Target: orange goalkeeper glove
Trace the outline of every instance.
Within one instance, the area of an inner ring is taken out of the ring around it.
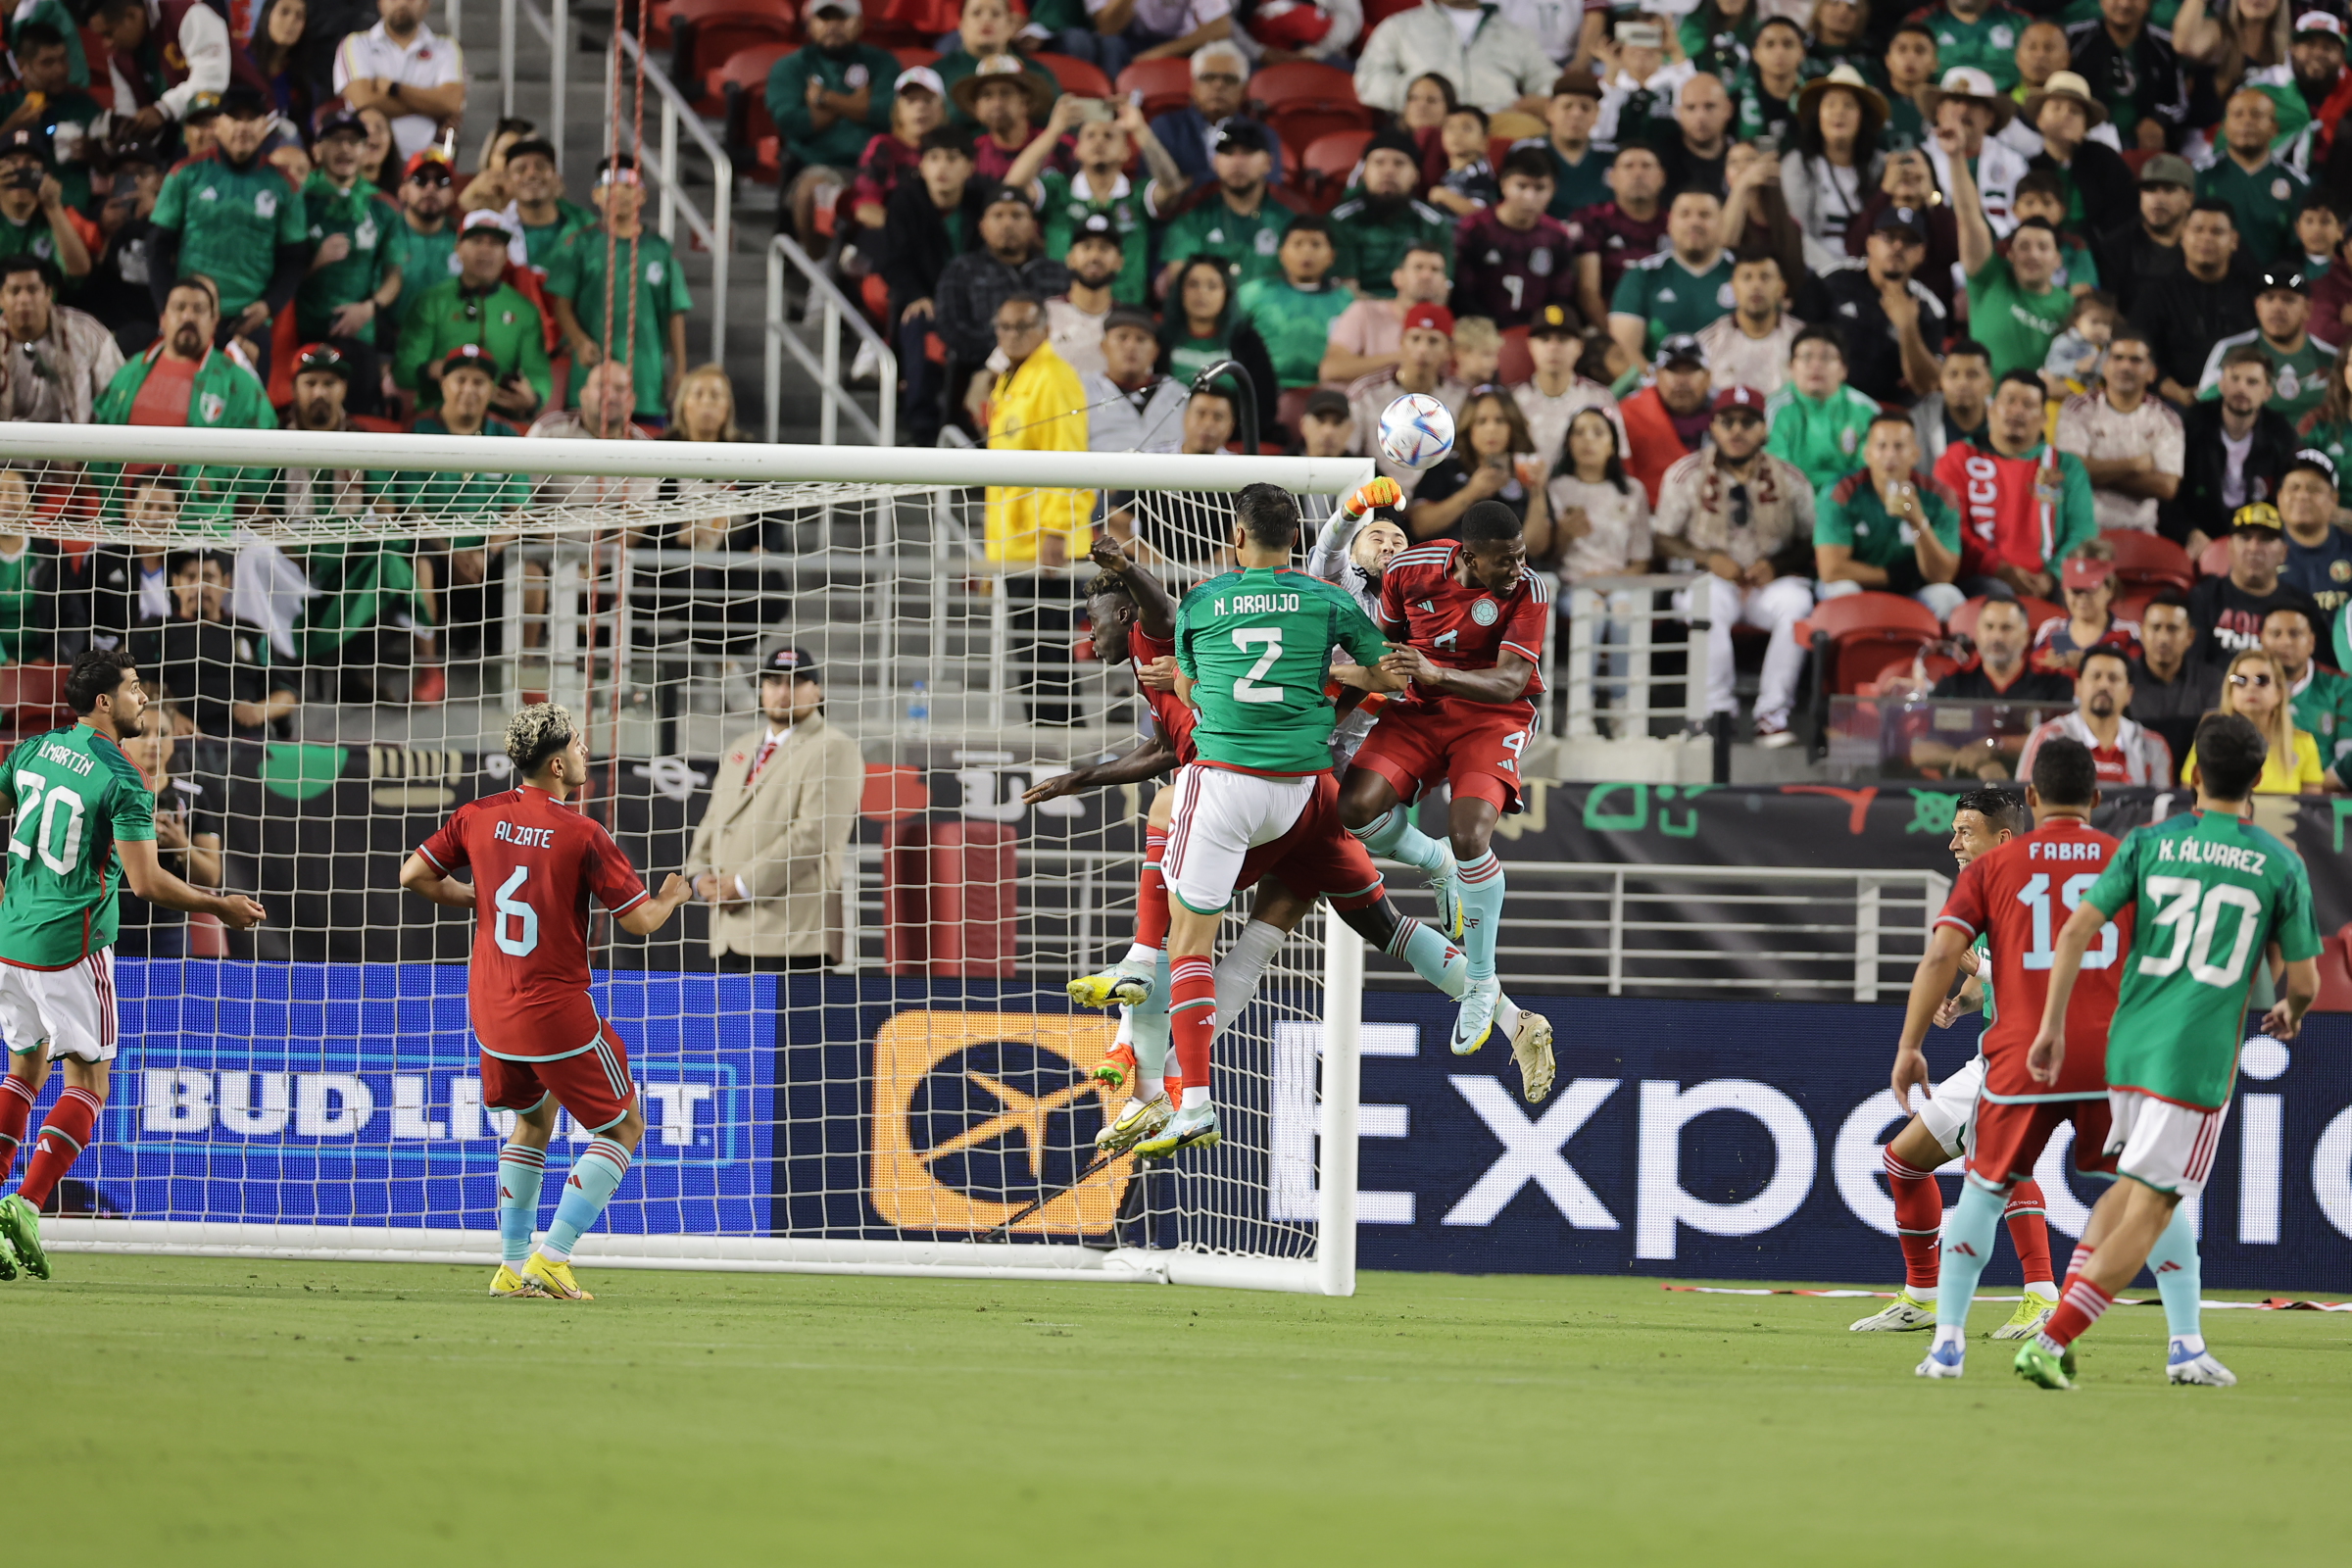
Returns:
[[[1379,476],[1359,487],[1346,498],[1341,509],[1352,518],[1360,518],[1376,509],[1399,507],[1403,499],[1401,489],[1397,482],[1385,476]]]

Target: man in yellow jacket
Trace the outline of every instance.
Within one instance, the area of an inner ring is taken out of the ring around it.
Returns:
[[[1000,304],[994,322],[999,355],[1008,364],[998,375],[990,401],[988,445],[991,451],[1088,451],[1086,399],[1078,373],[1049,343],[1045,304],[1033,295],[1014,294]],[[992,487],[986,491],[985,529],[989,560],[1058,566],[1085,556],[1090,547],[1094,491]]]

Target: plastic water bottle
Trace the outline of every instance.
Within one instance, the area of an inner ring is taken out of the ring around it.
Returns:
[[[927,726],[930,715],[928,701],[927,682],[917,679],[912,684],[910,696],[906,710],[906,716],[910,724],[919,727]]]

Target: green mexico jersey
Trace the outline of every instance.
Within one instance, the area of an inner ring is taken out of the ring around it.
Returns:
[[[1393,275],[1407,251],[1418,246],[1435,249],[1446,259],[1446,271],[1451,274],[1455,222],[1449,216],[1419,200],[1406,199],[1386,220],[1375,218],[1373,205],[1359,188],[1350,191],[1330,213],[1331,236],[1337,257],[1331,276],[1352,280],[1367,298],[1395,298]]]
[[[118,927],[118,842],[155,840],[155,799],[142,774],[114,741],[80,723],[20,742],[9,757],[6,789],[15,803],[4,892],[0,892],[0,960],[31,968],[64,969],[115,942]]]
[[[1766,450],[1797,466],[1818,492],[1855,470],[1869,424],[1879,412],[1879,404],[1848,386],[1840,386],[1823,399],[1800,394],[1791,382],[1766,401],[1765,414],[1770,429]]]
[[[2324,767],[2333,767],[2352,751],[2352,678],[2319,666],[2315,661],[2308,668],[2303,685],[2291,693],[2291,710],[2293,726],[2313,735]]]
[[[1716,264],[1704,272],[1694,272],[1670,251],[1639,260],[1626,269],[1610,301],[1610,314],[1639,317],[1645,321],[1645,352],[1653,352],[1665,338],[1680,334],[1694,335],[1733,308],[1731,253],[1719,251]]]
[[[1194,682],[1190,701],[1200,716],[1192,736],[1200,760],[1246,771],[1284,775],[1314,774],[1330,767],[1329,737],[1335,722],[1335,706],[1323,689],[1335,645],[1369,668],[1389,652],[1385,638],[1349,594],[1333,585],[1288,567],[1230,571],[1198,586],[1182,601],[1176,628],[1176,656],[1180,669]]]
[[[1995,1020],[1996,1014],[1988,938],[1981,932],[1972,946],[1981,960],[1977,976],[1982,992],[1982,1013],[1984,1025],[1988,1028]]]
[[[1847,546],[1855,563],[1884,569],[1915,557],[1915,525],[1889,514],[1866,468],[1820,490],[1813,536],[1815,544]],[[1947,492],[1931,478],[1916,473],[1911,481],[1917,489],[1920,508],[1933,534],[1943,547],[1956,555],[1962,550],[1958,514]]]
[[[1199,256],[1210,256],[1225,262],[1236,284],[1263,277],[1281,277],[1281,270],[1276,259],[1281,240],[1295,213],[1269,194],[1262,199],[1254,215],[1236,214],[1220,193],[1212,192],[1198,205],[1168,221],[1161,230],[1159,253],[1163,261],[1184,261]]]
[[[314,268],[296,293],[297,330],[306,342],[327,337],[335,311],[372,295],[381,286],[389,267],[392,229],[406,224],[399,208],[367,181],[358,179],[349,189],[338,189],[323,172],[314,172],[302,188],[301,198],[308,224],[309,239],[315,247],[336,233],[347,237],[350,247],[342,260]],[[375,322],[372,318],[355,336],[361,342],[375,342]]]
[[[2222,1107],[2230,1098],[2252,979],[2273,940],[2289,962],[2319,956],[2308,871],[2293,850],[2268,832],[2225,813],[2199,810],[2132,830],[2082,901],[2112,915],[2133,911],[2132,937],[2109,1036],[2106,1060],[2108,1083],[2205,1110]]]
[[[1237,293],[1241,316],[1251,324],[1265,344],[1281,388],[1313,387],[1319,379],[1321,362],[1328,345],[1331,322],[1353,301],[1351,293],[1328,282],[1313,290],[1302,290],[1279,277],[1247,281]]]
[[[2202,372],[2196,395],[2202,400],[2219,400],[2222,363],[2230,350],[2250,345],[2258,349],[2273,368],[2274,393],[2266,406],[2298,426],[2324,400],[2328,369],[2335,359],[2334,347],[2305,333],[2299,347],[2291,353],[2281,351],[2258,330],[2225,336],[2214,344]]]
[[[0,663],[21,663],[28,662],[36,652],[46,652],[49,635],[44,623],[54,618],[52,611],[43,602],[42,561],[31,538],[19,536],[15,555],[0,553]]]
[[[2015,59],[2017,42],[2033,20],[2005,6],[1992,5],[1971,24],[1941,6],[1921,18],[1936,39],[1937,72],[1968,66],[1988,73],[1997,91],[2006,93],[2022,79]]]
[[[182,236],[177,261],[179,278],[202,274],[218,284],[223,318],[233,316],[264,296],[274,270],[277,247],[308,244],[309,222],[300,191],[276,166],[258,160],[240,171],[213,155],[183,164],[165,179],[150,220],[159,228],[177,231]]]
[[[445,223],[440,230],[428,233],[416,230],[404,217],[392,230],[387,242],[387,261],[401,270],[402,286],[388,313],[396,327],[404,321],[409,311],[435,285],[457,275],[459,266],[455,252],[459,229],[455,223]]]
[[[513,512],[528,502],[532,483],[529,475],[506,470],[471,472],[368,470],[368,478],[387,505],[400,512],[413,512],[446,521],[454,549],[481,549],[489,532],[507,523]],[[485,418],[477,438],[519,438],[521,432],[496,416]],[[452,433],[440,416],[422,414],[412,426],[417,434],[444,435]],[[475,525],[472,532],[465,528],[466,522]]]
[[[2260,268],[2293,250],[2293,216],[2309,184],[2302,175],[2274,157],[2251,172],[2227,154],[2198,175],[2197,196],[2225,200],[2236,213],[2240,254]]]
[[[1146,306],[1150,273],[1150,218],[1143,191],[1135,188],[1124,174],[1116,175],[1106,197],[1079,196],[1072,175],[1051,169],[1042,174],[1034,188],[1039,208],[1046,255],[1065,258],[1070,245],[1090,217],[1103,216],[1121,248],[1122,268],[1111,284],[1113,298],[1119,305]]]
[[[629,322],[634,316],[633,369],[636,414],[659,416],[666,412],[663,397],[666,321],[692,308],[683,272],[669,244],[651,230],[613,243],[601,227],[576,231],[558,247],[549,265],[546,291],[550,296],[569,299],[582,329],[601,348],[606,347],[607,265],[609,248],[618,272],[611,292],[614,324],[609,352],[615,359],[630,357]],[[591,367],[574,362],[567,397],[574,405]]]
[[[592,210],[560,197],[556,203],[557,217],[551,223],[535,225],[525,221],[522,225],[527,264],[544,273],[556,247],[575,229],[596,227],[597,216]]]

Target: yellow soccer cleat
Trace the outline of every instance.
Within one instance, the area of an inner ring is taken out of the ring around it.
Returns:
[[[1549,1020],[1532,1010],[1521,1008],[1513,1028],[1513,1054],[1523,1078],[1523,1099],[1529,1103],[1541,1102],[1550,1093],[1556,1074],[1556,1060],[1553,1048],[1553,1031]]]
[[[1068,982],[1065,989],[1072,1002],[1081,1007],[1103,1008],[1115,1004],[1140,1007],[1149,996],[1153,976],[1121,963],[1103,971],[1079,977]]]
[[[494,1275],[489,1294],[494,1299],[530,1298],[548,1298],[549,1293],[525,1274],[518,1274],[510,1266],[502,1262]]]
[[[2057,1302],[2056,1298],[2028,1291],[2023,1296],[2017,1308],[2006,1322],[1992,1331],[1989,1337],[1995,1340],[2024,1340],[2036,1335],[2054,1312]]]
[[[574,1277],[569,1263],[554,1261],[535,1251],[527,1261],[522,1276],[524,1281],[537,1287],[543,1294],[561,1299],[593,1300],[593,1295],[580,1288]]]

